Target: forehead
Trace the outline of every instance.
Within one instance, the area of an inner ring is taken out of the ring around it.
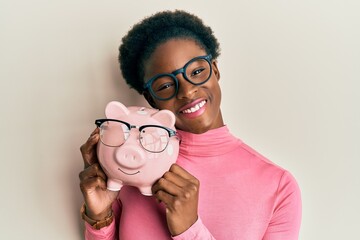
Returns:
[[[187,62],[193,58],[198,56],[202,56],[206,55],[206,52],[196,41],[188,39],[171,39],[162,44],[157,47],[148,60],[144,63],[144,78],[146,79],[151,77],[156,74],[161,73],[168,73],[180,68],[184,66]]]

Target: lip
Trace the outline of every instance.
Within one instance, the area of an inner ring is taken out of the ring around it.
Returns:
[[[139,171],[138,171],[134,173],[128,173],[124,171],[120,168],[117,169],[119,170],[123,173],[127,175],[135,175],[139,173],[141,172]]]
[[[179,115],[180,113],[183,117],[190,118],[195,118],[201,115],[205,112],[207,106],[206,106],[208,102],[206,99],[202,98],[198,99],[197,99],[190,103],[185,105],[179,109]],[[194,112],[183,112],[186,111],[188,109],[196,107],[196,105],[200,106],[198,104],[202,105],[201,106]],[[199,104],[203,102],[205,103],[201,104]]]
[[[190,103],[185,105],[179,109],[179,113],[181,113],[185,110],[193,107],[199,103],[203,101],[206,101],[207,103],[207,100],[202,98],[198,99],[197,99]]]

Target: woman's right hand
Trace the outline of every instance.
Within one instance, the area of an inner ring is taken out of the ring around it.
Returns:
[[[81,146],[80,150],[83,158],[84,164],[84,170],[79,174],[80,182],[80,188],[82,192],[84,199],[86,207],[86,215],[94,220],[101,220],[105,219],[109,215],[112,210],[112,203],[116,198],[119,192],[107,190],[106,182],[107,178],[104,172],[99,164],[96,151],[96,147],[99,140],[99,130],[97,127],[92,133],[87,141]]]

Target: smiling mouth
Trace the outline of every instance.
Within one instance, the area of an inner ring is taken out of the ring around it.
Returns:
[[[138,171],[134,173],[128,173],[124,171],[120,168],[117,169],[119,170],[123,173],[127,175],[135,175],[139,173],[141,172],[139,171]]]
[[[206,103],[206,100],[204,100],[189,108],[181,111],[181,113],[187,114],[194,113],[201,109]]]

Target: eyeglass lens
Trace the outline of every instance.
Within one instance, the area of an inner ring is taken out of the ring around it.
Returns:
[[[162,152],[167,146],[169,139],[169,135],[167,131],[165,129],[157,127],[145,127],[140,133],[140,142],[143,147],[148,151],[153,152]]]
[[[140,131],[139,137],[140,143],[144,149],[150,152],[161,152],[167,147],[169,140],[169,136],[168,131],[160,127],[152,126],[147,126]],[[100,125],[100,139],[102,143],[108,146],[115,147],[121,146],[127,140],[130,135],[130,131],[127,125],[120,122],[112,121],[106,121]]]
[[[210,63],[204,59],[200,58],[189,63],[185,68],[185,72],[184,76],[187,80],[196,85],[200,85],[208,80],[211,74],[211,70]],[[177,90],[177,86],[176,81],[177,81],[173,76],[169,75],[162,75],[154,80],[152,83],[151,88],[152,91],[155,96],[161,99],[168,99],[172,97],[176,94]]]
[[[128,127],[124,124],[119,122],[111,121],[106,121],[101,124],[100,129],[100,139],[102,143],[108,146],[115,147],[120,146],[125,142],[129,135],[129,131]]]

